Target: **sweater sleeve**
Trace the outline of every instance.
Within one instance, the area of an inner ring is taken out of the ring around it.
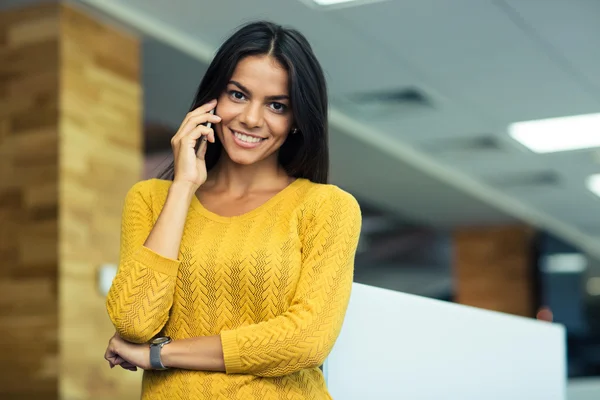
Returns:
[[[108,294],[106,304],[109,316],[117,331],[125,340],[136,343],[146,343],[158,333],[166,323],[173,300],[179,261],[166,258],[154,252],[143,245],[154,225],[154,219],[151,205],[150,188],[151,181],[142,181],[132,187],[126,197],[122,217],[120,259],[118,270]]]
[[[302,269],[294,298],[289,308],[282,314],[268,321],[221,332],[221,339],[227,373],[240,373],[271,377],[285,375],[321,365],[329,354],[340,332],[349,300],[353,280],[354,262],[361,226],[361,213],[357,201],[346,192],[335,187],[333,193],[328,192],[327,197],[304,217],[312,217],[302,237]]]

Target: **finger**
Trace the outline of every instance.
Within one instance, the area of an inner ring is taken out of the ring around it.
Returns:
[[[104,357],[108,362],[114,366],[114,365],[118,365],[126,361],[116,353],[113,349],[109,347],[106,352]]]
[[[203,125],[199,125],[193,130],[189,133],[189,138],[192,139],[196,140],[200,138],[201,136],[205,136],[209,141],[212,141],[214,137],[214,131],[213,129]]]
[[[210,113],[206,113],[197,115],[192,116],[187,123],[203,124],[210,123],[215,124],[221,122],[222,118],[220,116]]]
[[[202,114],[197,116],[192,117],[184,126],[181,130],[181,134],[180,137],[185,135],[199,126],[204,126],[210,128],[213,124],[217,124],[221,121],[221,117],[211,114]]]
[[[134,365],[130,363],[126,362],[125,362],[120,365],[123,369],[126,369],[132,371],[137,371],[137,366]]]
[[[113,358],[114,358],[116,354],[112,351],[111,347],[109,346],[105,352],[104,359],[110,362],[111,362]]]
[[[108,359],[108,362],[113,366],[120,365],[125,362],[126,362],[123,358],[118,356],[114,356],[114,357]]]
[[[121,363],[120,366],[124,368],[131,368],[136,367],[135,365],[127,361],[125,361]]]
[[[172,146],[174,147],[188,134],[195,129],[200,126],[204,126],[207,128],[211,128],[205,125],[208,123],[216,124],[221,121],[221,117],[211,114],[202,114],[190,118],[185,121],[184,122],[178,131],[173,137],[171,141]]]
[[[204,161],[208,144],[207,136],[202,136],[201,142],[197,152],[196,153],[197,158]]]
[[[211,110],[215,108],[217,104],[217,100],[216,99],[212,99],[193,110],[191,113],[202,114],[207,113]]]
[[[206,103],[187,113],[182,124],[182,126],[186,124],[190,121],[197,118],[204,118],[206,123],[206,115],[213,115],[208,113],[215,108],[217,104],[216,100],[213,100]]]
[[[215,130],[216,129],[212,128],[212,132],[211,132],[209,140],[212,142],[210,143],[215,143]]]
[[[205,139],[209,140],[209,138],[214,137],[214,132],[212,129],[202,125],[200,125],[186,136],[179,141],[179,145],[177,150],[186,149],[189,147],[191,147],[195,149],[198,141],[202,137],[201,142]],[[196,150],[197,154],[200,149],[198,145],[198,150]],[[199,144],[202,145],[202,143]]]

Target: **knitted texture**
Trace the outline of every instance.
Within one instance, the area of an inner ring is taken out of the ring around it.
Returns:
[[[339,334],[349,300],[353,276],[354,259],[361,226],[361,216],[358,204],[351,195],[332,185],[316,184],[304,179],[298,179],[264,204],[252,211],[236,217],[219,216],[204,208],[197,198],[193,198],[186,221],[178,259],[167,259],[143,246],[165,202],[171,181],[152,179],[135,184],[126,197],[122,221],[120,266],[107,298],[108,313],[117,331],[127,340],[142,344],[159,334],[171,336],[174,340],[200,336],[221,335],[227,373],[172,369],[165,371],[144,371],[142,399],[330,399],[319,367],[330,352]]]

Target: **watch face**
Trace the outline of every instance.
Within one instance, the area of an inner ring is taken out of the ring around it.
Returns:
[[[155,338],[150,341],[150,344],[156,345],[166,343],[170,341],[171,339],[168,337],[157,337],[159,338]]]

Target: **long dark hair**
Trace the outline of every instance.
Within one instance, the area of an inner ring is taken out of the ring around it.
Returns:
[[[328,102],[326,84],[322,69],[308,41],[300,32],[266,21],[259,21],[246,24],[240,28],[222,44],[207,70],[198,88],[189,111],[191,111],[214,98],[219,98],[231,78],[238,63],[247,56],[269,55],[273,57],[288,71],[290,100],[297,134],[289,134],[279,151],[279,162],[290,176],[308,179],[316,183],[327,183],[329,171],[328,126]],[[215,166],[222,152],[222,145],[215,134],[215,142],[208,145],[205,158],[208,171]],[[164,179],[174,179],[174,164],[173,162],[158,176]]]

